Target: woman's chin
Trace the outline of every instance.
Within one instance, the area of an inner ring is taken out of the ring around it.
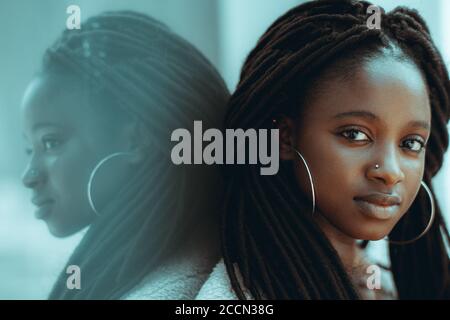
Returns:
[[[71,232],[68,230],[60,227],[56,227],[48,223],[47,222],[47,226],[49,231],[51,235],[57,238],[65,238],[70,236],[74,234],[76,232]]]
[[[388,235],[390,230],[368,230],[365,232],[358,232],[358,233],[355,238],[355,239],[371,241],[378,241],[383,239]]]
[[[388,236],[392,230],[395,226],[397,220],[392,219],[390,220],[381,221],[375,220],[377,221],[370,221],[366,220],[358,222],[358,226],[355,230],[355,225],[350,225],[352,226],[347,225],[348,229],[347,230],[351,234],[352,238],[360,240],[376,241],[381,240]]]
[[[387,236],[387,234],[383,234],[381,235],[371,235],[367,237],[361,240],[373,241],[377,241],[382,240]]]
[[[85,225],[74,225],[63,223],[58,223],[54,221],[50,220],[47,220],[46,222],[48,230],[49,230],[50,234],[57,238],[64,238],[69,237],[84,229]]]

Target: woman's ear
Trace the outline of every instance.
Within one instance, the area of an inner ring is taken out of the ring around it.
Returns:
[[[296,158],[293,152],[292,147],[294,144],[294,136],[295,130],[294,121],[290,118],[286,116],[282,116],[275,121],[279,130],[280,142],[280,160],[292,160]]]
[[[141,121],[135,118],[133,118],[124,125],[121,133],[123,141],[125,145],[125,151],[131,153],[130,163],[134,164],[138,164],[142,162],[148,155],[151,143],[151,135]]]

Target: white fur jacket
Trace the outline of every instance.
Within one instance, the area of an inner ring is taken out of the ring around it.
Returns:
[[[238,300],[237,296],[232,288],[226,269],[223,259],[221,259],[207,279],[200,290],[195,299],[198,300]]]
[[[181,258],[173,259],[160,266],[155,270],[149,274],[133,289],[121,298],[127,300],[193,300],[196,296],[210,274],[214,266],[219,259],[217,255],[196,254]]]
[[[148,276],[133,290],[122,299],[141,300],[154,300],[167,299],[176,300],[180,299],[187,300],[238,300],[237,296],[232,288],[223,259],[222,259],[214,266],[217,258],[201,256],[193,256],[183,261],[174,261],[160,267]],[[372,299],[376,298],[384,300],[389,299],[395,299],[396,294],[390,273],[381,272],[384,288],[375,294],[378,297],[362,297]],[[248,299],[252,299],[249,293],[243,288]]]
[[[192,256],[188,259],[180,260],[177,261],[173,260],[160,267],[142,280],[140,284],[123,297],[124,300],[191,300],[195,299],[200,300],[237,300],[237,296],[232,289],[226,270],[225,265],[222,258],[217,264],[217,259],[203,256]]]

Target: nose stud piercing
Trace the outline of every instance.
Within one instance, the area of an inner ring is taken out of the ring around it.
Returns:
[[[38,175],[38,171],[36,169],[32,169],[29,171],[29,175],[32,177],[36,177]]]
[[[377,163],[375,166],[375,169],[379,169],[380,167],[379,163],[378,165]]]

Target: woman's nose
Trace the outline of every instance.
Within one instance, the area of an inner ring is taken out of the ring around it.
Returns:
[[[25,187],[30,188],[36,188],[36,186],[43,182],[43,175],[42,171],[37,168],[33,166],[33,167],[29,166],[25,171],[22,177],[22,181]]]
[[[392,149],[385,152],[383,157],[374,157],[381,160],[374,162],[376,163],[372,163],[368,173],[369,178],[375,180],[383,182],[386,186],[393,186],[398,183],[402,181],[405,177],[404,173],[401,167],[401,164],[398,158],[397,151]],[[378,165],[378,168],[375,166]]]

